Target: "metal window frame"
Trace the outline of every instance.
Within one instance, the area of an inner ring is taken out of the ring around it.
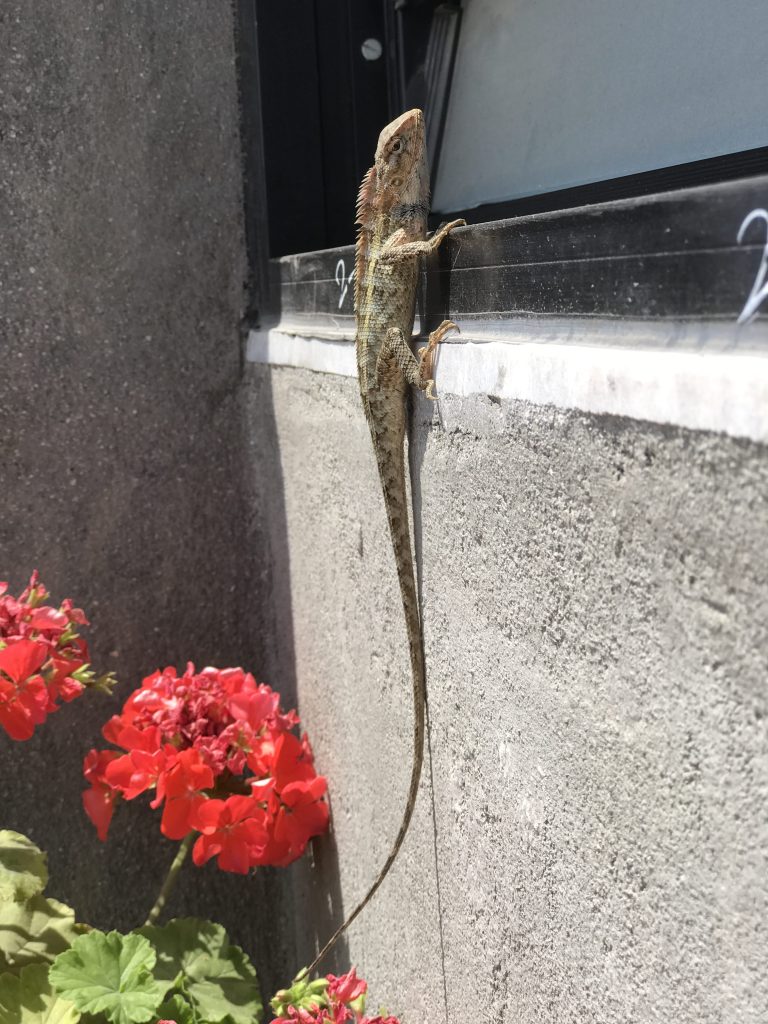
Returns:
[[[473,228],[455,234],[425,272],[421,306],[423,326],[443,318],[538,316],[689,320],[735,320],[740,316],[764,253],[765,241],[753,225],[742,246],[735,241],[740,225],[752,208],[768,208],[768,147],[464,211]],[[351,288],[345,298],[347,309],[339,305],[339,264],[352,268],[351,247],[330,247],[281,260],[269,260],[266,238],[268,209],[258,47],[257,0],[238,0],[237,41],[240,79],[247,238],[250,266],[248,323],[310,313],[296,304],[306,302],[310,280],[314,306],[311,315],[340,323],[351,316]],[[354,180],[345,199],[351,211],[357,184]],[[401,93],[389,91],[389,103],[402,103]],[[755,318],[762,323],[766,315],[760,310]],[[370,127],[375,136],[381,125]],[[368,139],[365,154],[373,150]]]

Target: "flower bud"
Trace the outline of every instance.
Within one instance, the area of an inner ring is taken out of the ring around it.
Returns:
[[[319,1009],[327,1006],[326,990],[328,986],[328,980],[324,978],[319,978],[312,981],[308,981],[308,973],[306,969],[302,969],[294,980],[290,988],[278,991],[270,1002],[270,1006],[277,1017],[287,1017],[289,1008],[302,1009]]]

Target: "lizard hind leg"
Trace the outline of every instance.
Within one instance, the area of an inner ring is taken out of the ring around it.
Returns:
[[[451,329],[459,330],[458,326],[451,321],[445,320],[430,334],[427,345],[420,349],[417,360],[407,343],[400,328],[392,327],[388,329],[377,358],[376,369],[377,386],[386,385],[394,363],[403,374],[407,382],[425,393],[429,399],[436,400],[434,393],[434,380],[432,376],[434,365],[434,352],[437,346]]]
[[[385,385],[389,382],[387,378],[392,372],[393,362],[409,384],[423,389],[425,385],[422,383],[421,362],[414,356],[399,327],[392,327],[387,330],[385,338],[378,355],[376,365],[376,378],[377,386]]]
[[[452,330],[460,331],[459,326],[449,320],[444,320],[429,336],[427,345],[419,350],[418,355],[422,382],[419,386],[424,390],[428,398],[435,400],[436,396],[433,394],[434,382],[433,376],[434,372],[434,358],[436,349],[448,332]]]

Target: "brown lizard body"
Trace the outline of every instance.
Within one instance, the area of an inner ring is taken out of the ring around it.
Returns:
[[[371,899],[386,876],[397,855],[408,830],[418,792],[424,749],[426,693],[421,626],[411,549],[405,479],[406,394],[409,383],[432,396],[432,360],[435,347],[454,324],[445,320],[429,337],[428,345],[415,358],[409,346],[414,320],[420,258],[434,252],[452,229],[465,223],[462,219],[451,222],[426,241],[429,200],[429,178],[422,111],[410,110],[385,127],[379,137],[374,166],[368,171],[361,185],[357,208],[358,238],[356,246],[355,275],[356,351],[360,391],[365,415],[369,425],[382,488],[403,605],[411,663],[414,709],[413,754],[411,778],[402,822],[389,855],[367,894],[327,943],[308,970],[312,970]]]

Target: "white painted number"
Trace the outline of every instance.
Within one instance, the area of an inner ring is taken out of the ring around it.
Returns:
[[[760,264],[749,296],[737,321],[738,325],[746,323],[754,317],[763,301],[768,297],[768,284],[765,277],[768,273],[768,211],[762,208],[751,211],[742,223],[737,236],[737,242],[741,244],[745,234],[751,224],[756,220],[762,220],[766,226],[766,240]]]
[[[339,259],[336,266],[335,275],[335,281],[340,289],[338,308],[341,308],[345,300],[349,286],[353,280],[355,271],[354,266],[348,276],[346,274],[345,260]]]

